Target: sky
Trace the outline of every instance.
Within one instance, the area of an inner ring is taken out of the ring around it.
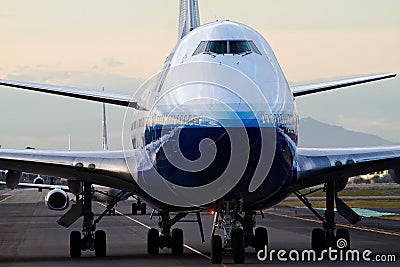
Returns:
[[[136,1],[76,0],[63,1],[43,0],[0,0],[0,24],[2,28],[0,39],[0,78],[80,87],[99,90],[103,87],[107,90],[127,93],[134,92],[141,82],[159,71],[165,59],[177,41],[179,0]],[[201,23],[229,19],[247,24],[261,33],[271,45],[290,84],[299,84],[387,72],[400,72],[400,0],[318,0],[283,0],[279,1],[263,0],[236,1],[232,0],[199,0]],[[72,141],[72,149],[101,149],[101,104],[20,90],[0,87],[0,144],[4,148],[22,148],[30,146],[42,149],[68,149],[68,135]],[[391,80],[298,98],[297,107],[300,117],[312,117],[323,122],[342,126],[348,129],[377,135],[394,142],[400,143],[400,119],[397,102],[400,97],[400,77]],[[125,109],[107,105],[110,149],[121,149],[121,133]]]

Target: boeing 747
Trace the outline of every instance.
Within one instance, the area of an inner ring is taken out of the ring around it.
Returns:
[[[276,205],[293,192],[312,210],[305,197],[299,190],[318,185],[325,185],[326,197],[326,211],[324,217],[315,212],[323,226],[312,230],[312,248],[317,252],[335,245],[337,239],[344,238],[350,246],[349,232],[345,229],[336,229],[334,208],[335,204],[339,213],[352,223],[359,221],[360,217],[336,195],[346,184],[348,177],[391,168],[395,180],[400,183],[400,147],[380,147],[344,149],[324,149],[298,148],[298,118],[295,107],[295,99],[316,93],[394,77],[394,73],[381,74],[309,85],[290,87],[269,44],[257,31],[241,23],[225,20],[201,25],[197,0],[180,0],[178,42],[168,57],[159,75],[145,84],[132,95],[18,81],[0,80],[0,85],[127,107],[132,148],[118,151],[74,151],[0,150],[0,169],[7,169],[6,182],[11,189],[18,184],[21,171],[66,178],[71,189],[83,187],[81,205],[76,205],[60,220],[68,224],[71,214],[83,214],[83,232],[73,231],[70,236],[70,257],[81,257],[81,250],[94,250],[97,256],[106,256],[106,233],[101,230],[95,231],[91,204],[93,183],[137,195],[157,210],[160,216],[160,229],[150,229],[148,233],[147,248],[149,254],[158,254],[160,248],[171,248],[173,254],[183,254],[183,230],[172,226],[187,214],[208,209],[215,209],[211,241],[211,263],[221,263],[224,252],[231,252],[235,263],[243,263],[245,259],[245,248],[250,245],[260,252],[268,242],[267,228],[255,227],[256,212]]]

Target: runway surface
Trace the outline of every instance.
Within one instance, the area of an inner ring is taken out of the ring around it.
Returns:
[[[73,230],[81,230],[81,223],[79,219],[69,230],[60,226],[55,222],[63,213],[47,209],[44,204],[44,198],[45,192],[40,193],[35,190],[0,190],[0,266],[126,266],[130,265],[141,266],[196,266],[209,265],[209,239],[212,221],[212,217],[206,213],[202,213],[202,218],[207,242],[201,243],[199,230],[196,223],[179,223],[175,226],[184,228],[184,236],[185,246],[184,255],[179,256],[171,255],[169,249],[162,249],[159,255],[147,255],[146,250],[147,227],[156,227],[158,220],[157,216],[150,220],[150,216],[136,215],[129,215],[132,201],[128,201],[118,204],[116,216],[107,216],[98,224],[98,228],[107,231],[107,258],[96,258],[93,252],[83,252],[81,259],[69,259],[69,233]],[[268,227],[269,239],[269,249],[289,251],[293,249],[302,250],[309,249],[312,228],[320,226],[306,209],[299,209],[278,207],[278,208],[266,210],[264,219],[257,215],[257,224]],[[400,260],[400,221],[393,221],[371,218],[365,218],[361,223],[350,229],[352,249],[356,248],[361,251],[368,249],[373,252],[372,258],[377,254],[396,255],[397,265]],[[257,259],[254,249],[247,247],[246,264],[253,265],[266,264]],[[275,257],[273,263],[281,265],[292,264],[310,265],[310,262],[281,262]],[[350,266],[357,264],[375,266],[381,263],[360,261],[346,263]],[[223,261],[224,265],[233,265],[232,256],[226,255]],[[103,207],[99,204],[94,202],[94,210],[96,214],[102,213]],[[327,265],[336,264],[326,259],[322,264]],[[195,219],[195,215],[188,215],[186,219]],[[338,222],[344,222],[338,214]],[[321,265],[320,261],[313,265]],[[396,262],[390,264],[396,266]]]

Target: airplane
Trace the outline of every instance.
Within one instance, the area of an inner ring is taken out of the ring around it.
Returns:
[[[72,231],[70,235],[70,257],[79,258],[82,250],[93,250],[98,257],[106,257],[106,232],[96,229],[96,222],[91,215],[92,183],[136,194],[159,212],[159,229],[153,228],[147,232],[147,254],[158,254],[161,248],[170,248],[173,254],[183,254],[183,230],[173,226],[188,214],[211,209],[215,210],[211,241],[211,263],[220,264],[224,254],[232,254],[234,263],[245,263],[245,248],[249,246],[260,252],[268,243],[268,230],[263,227],[256,227],[256,213],[277,204],[293,192],[322,221],[322,227],[313,229],[311,235],[311,247],[317,254],[329,247],[335,247],[336,240],[342,238],[348,242],[345,249],[350,247],[350,235],[347,229],[336,229],[334,208],[351,223],[357,223],[361,218],[337,196],[337,192],[344,188],[349,177],[390,168],[396,182],[400,184],[400,146],[336,149],[297,148],[298,120],[295,105],[296,98],[321,92],[396,77],[394,72],[290,87],[270,46],[263,36],[247,25],[227,20],[217,21],[201,25],[197,0],[180,0],[178,42],[166,60],[160,73],[148,81],[132,95],[18,81],[0,80],[0,85],[22,89],[111,104],[126,107],[126,119],[129,123],[132,147],[117,151],[78,151],[0,150],[0,168],[7,169],[6,182],[11,189],[16,186],[22,171],[68,178],[70,189],[83,183],[80,206],[74,205],[60,220],[67,224],[72,217],[83,215],[83,232]],[[326,210],[324,216],[315,211],[305,195],[299,190],[320,185],[326,193]]]

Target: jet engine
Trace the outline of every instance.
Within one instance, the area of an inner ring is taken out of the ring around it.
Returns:
[[[341,178],[343,179],[338,179],[336,182],[336,190],[337,192],[341,192],[346,186],[348,182],[349,178]]]
[[[40,176],[38,175],[33,181],[34,184],[44,184],[44,179]]]
[[[389,170],[389,173],[393,181],[394,181],[399,184],[400,184],[400,169],[393,169]]]
[[[69,205],[69,198],[68,194],[59,188],[57,188],[48,192],[45,197],[45,203],[48,208],[52,210],[56,210],[58,211],[67,209]]]
[[[6,176],[6,184],[8,188],[12,189],[16,188],[19,183],[20,179],[22,175],[22,173],[18,171],[10,170],[8,170]]]

